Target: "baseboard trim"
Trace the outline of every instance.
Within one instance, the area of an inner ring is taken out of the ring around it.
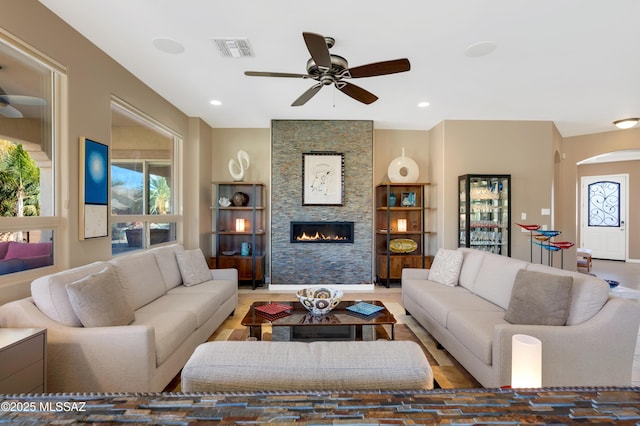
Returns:
[[[356,291],[370,292],[374,290],[375,286],[374,284],[328,284],[324,286],[340,289],[343,291],[358,292]],[[322,286],[322,284],[313,285],[295,284],[290,285],[278,284],[269,284],[268,289],[270,291],[278,292],[295,291],[305,288],[317,286]]]

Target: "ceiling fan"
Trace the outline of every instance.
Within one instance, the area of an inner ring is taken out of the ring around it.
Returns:
[[[19,110],[11,105],[39,106],[47,105],[44,99],[36,97],[21,95],[8,95],[0,86],[0,115],[9,118],[23,118],[23,114]],[[0,69],[2,69],[1,65]]]
[[[360,66],[349,68],[347,60],[341,56],[330,54],[329,49],[336,43],[332,37],[325,37],[319,34],[307,32],[303,32],[303,37],[311,57],[307,62],[307,74],[302,74],[271,72],[246,71],[245,75],[250,76],[295,78],[312,79],[318,82],[306,91],[292,103],[292,106],[301,106],[311,99],[323,86],[334,84],[337,89],[356,100],[366,104],[370,104],[378,100],[377,96],[362,88],[346,81],[346,79],[377,76],[410,71],[410,62],[407,58],[372,63]]]

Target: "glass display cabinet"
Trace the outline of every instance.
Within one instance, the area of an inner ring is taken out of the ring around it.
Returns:
[[[459,205],[459,247],[467,247],[507,256],[511,256],[511,236],[510,175],[489,175],[467,174],[458,177]]]

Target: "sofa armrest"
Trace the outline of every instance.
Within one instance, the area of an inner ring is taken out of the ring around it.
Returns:
[[[411,268],[402,268],[402,280],[408,279],[417,280],[427,280],[429,275],[429,269]]]
[[[224,269],[211,269],[211,275],[213,280],[228,280],[235,281],[237,284],[238,278],[238,270],[234,268],[228,268]]]
[[[0,306],[0,326],[5,327],[32,327],[47,328],[47,392],[113,392],[126,391],[137,392],[150,391],[150,380],[156,365],[154,329],[150,326],[135,325],[108,327],[69,327],[55,322],[42,313],[34,304],[31,298],[25,298]]]
[[[630,386],[632,377],[632,367],[640,320],[640,304],[634,300],[618,298],[610,298],[600,311],[593,317],[581,324],[569,326],[550,326],[501,324],[495,327],[493,338],[493,362],[497,382],[507,386],[511,381],[511,339],[514,334],[526,334],[542,340],[542,385],[546,387],[551,386]]]

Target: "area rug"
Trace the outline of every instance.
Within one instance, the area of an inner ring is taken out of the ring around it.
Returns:
[[[480,384],[451,356],[444,349],[440,348],[429,334],[409,316],[405,315],[400,305],[395,303],[384,303],[394,315],[398,322],[395,326],[395,339],[412,341],[419,344],[426,356],[434,374],[434,380],[437,388],[448,389],[457,389],[480,388]],[[237,325],[230,320],[212,335],[209,341],[241,341],[249,339],[249,328]],[[167,392],[181,392],[179,373],[163,391]],[[266,334],[262,337],[268,341],[270,335]],[[237,312],[236,316],[243,317],[244,313]],[[390,327],[387,332],[390,336]],[[228,327],[233,324],[233,328]]]

